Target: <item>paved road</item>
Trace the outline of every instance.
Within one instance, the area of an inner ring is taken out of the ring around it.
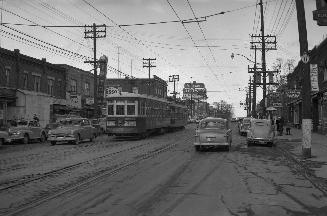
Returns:
[[[246,149],[245,138],[239,136],[234,128],[233,146],[231,152],[217,151],[195,152],[192,145],[194,125],[189,125],[185,130],[138,141],[112,141],[108,144],[101,142],[83,150],[99,153],[111,151],[115,148],[131,147],[135,145],[142,145],[141,147],[130,150],[111,160],[109,164],[122,164],[129,159],[141,158],[144,152],[155,151],[155,149],[173,143],[177,144],[164,151],[150,156],[95,182],[56,197],[36,207],[23,211],[20,215],[128,215],[134,216],[141,215],[153,216],[158,215],[167,215],[174,216],[185,215],[189,216],[232,215],[327,215],[327,197],[324,192],[317,189],[299,172],[293,169],[294,165],[291,160],[280,154],[277,147],[268,147],[254,146]],[[92,168],[83,166],[84,170],[74,170],[74,176],[84,171],[89,173]],[[58,180],[50,179],[46,184],[52,183]],[[75,154],[70,152],[70,157]],[[36,190],[33,186],[31,190]],[[66,175],[65,180],[69,179]]]

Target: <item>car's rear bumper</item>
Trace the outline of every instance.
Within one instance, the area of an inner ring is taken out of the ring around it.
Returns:
[[[194,143],[194,146],[229,146],[229,143],[228,142],[214,143],[209,142],[211,143],[206,142],[204,143]]]

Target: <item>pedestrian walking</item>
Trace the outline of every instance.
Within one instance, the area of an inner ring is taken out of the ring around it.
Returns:
[[[291,124],[289,120],[286,124],[286,135],[291,135]]]

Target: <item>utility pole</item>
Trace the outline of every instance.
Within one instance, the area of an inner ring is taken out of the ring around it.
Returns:
[[[155,58],[143,58],[143,68],[148,68],[148,94],[150,94],[150,83],[151,75],[150,71],[151,73],[151,68],[156,67],[154,64],[153,66],[151,61],[155,61],[157,59]]]
[[[85,30],[84,34],[85,34],[84,38],[89,38],[93,39],[94,48],[93,49],[94,53],[93,60],[91,61],[85,61],[85,63],[93,63],[94,69],[94,107],[95,117],[99,116],[98,115],[98,98],[97,91],[98,93],[97,82],[97,65],[98,63],[96,55],[96,39],[99,38],[105,38],[106,36],[106,25],[96,25],[94,22],[92,26],[86,26],[85,24]]]
[[[151,76],[150,72],[152,67],[156,67],[154,64],[153,66],[151,61],[155,61],[157,59],[155,58],[143,58],[143,68],[148,68],[148,76],[150,80]]]
[[[301,95],[302,93],[302,154],[304,158],[311,158],[311,135],[312,137],[311,130],[312,121],[311,100],[311,93],[310,72],[309,63],[307,62],[303,64],[303,73],[302,71],[303,77],[303,81]],[[296,0],[296,5],[298,25],[299,36],[300,50],[300,56],[308,55],[308,46],[307,35],[306,24],[304,4],[303,0]]]
[[[117,53],[118,57],[117,61],[118,59],[117,64],[118,78],[122,77],[121,76],[120,67],[120,48],[118,45],[117,49]]]
[[[256,63],[257,55],[256,56],[257,51],[256,46],[254,46],[254,51],[255,53],[254,58],[255,56],[254,61],[254,69],[252,86],[253,90],[253,94],[252,109],[252,117],[255,118],[257,117],[256,108],[256,90],[257,74],[256,68],[257,62]]]
[[[252,85],[251,78],[250,76],[249,83],[249,87],[248,85],[249,92],[249,96],[248,100],[249,98],[248,107],[248,112],[249,114],[247,115],[251,116],[252,111],[251,113],[252,106],[251,108],[252,102]]]
[[[250,68],[251,70],[252,71],[248,73],[254,73],[255,79],[255,85],[261,85],[263,89],[263,99],[264,103],[263,110],[263,116],[266,116],[266,107],[268,103],[267,98],[267,85],[277,85],[277,83],[273,83],[271,78],[267,84],[267,74],[271,75],[278,71],[267,71],[266,68],[266,51],[269,50],[276,50],[276,36],[269,35],[265,35],[264,26],[264,21],[263,4],[262,0],[260,0],[260,4],[261,22],[261,34],[259,35],[251,35],[252,41],[250,42],[251,44],[251,49],[258,50],[256,49],[261,50],[262,57],[261,68],[257,68],[256,63],[254,68]],[[253,106],[256,106],[256,103],[254,103]],[[255,91],[255,95],[256,97],[256,93]],[[254,112],[253,109],[252,112]]]
[[[264,25],[264,17],[263,8],[263,4],[262,0],[260,0],[260,5],[261,23],[261,33],[262,51],[262,63],[263,81],[263,99],[264,103],[263,112],[263,116],[266,116],[267,97],[266,80],[266,64],[265,47],[265,42]]]
[[[175,87],[176,81],[179,81],[179,75],[170,75],[169,78],[169,82],[173,82],[174,86],[174,90],[172,94],[173,94],[174,101],[175,99],[176,101],[176,97],[177,91],[176,93]]]

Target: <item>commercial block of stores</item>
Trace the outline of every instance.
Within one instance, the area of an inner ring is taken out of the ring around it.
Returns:
[[[34,114],[36,114],[40,120],[40,124],[43,126],[49,122],[51,111],[50,107],[54,104],[66,104],[66,80],[65,69],[49,63],[44,59],[41,60],[24,55],[22,55],[18,49],[11,51],[0,47],[0,125],[5,124],[7,120],[22,119],[31,120]]]
[[[327,38],[317,46],[316,46],[309,52],[310,60],[307,64],[317,64],[318,68],[318,81],[319,91],[311,92],[311,105],[313,125],[313,131],[319,132],[327,135]],[[290,122],[301,127],[302,121],[302,101],[301,96],[290,100],[286,103],[287,107],[287,117]],[[295,68],[294,71],[287,76],[287,89],[296,89],[300,90],[304,81],[308,81],[302,79],[303,68],[304,64],[301,60]]]

